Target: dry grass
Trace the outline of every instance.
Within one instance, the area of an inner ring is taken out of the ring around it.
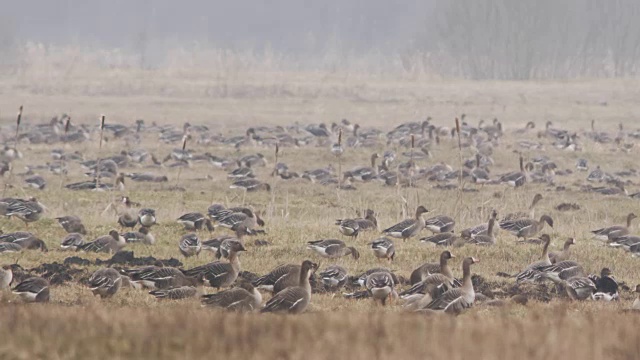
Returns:
[[[570,303],[559,301],[503,310],[476,307],[458,318],[427,318],[400,313],[398,305],[382,309],[367,301],[346,301],[339,295],[313,295],[310,313],[297,317],[222,314],[201,309],[196,302],[158,302],[145,293],[127,290],[104,302],[91,296],[89,290],[75,283],[52,288],[52,305],[18,306],[14,297],[5,295],[0,305],[1,335],[0,358],[129,358],[192,358],[213,354],[235,358],[347,358],[419,358],[505,358],[571,357],[636,359],[638,352],[637,317],[620,314],[619,309],[629,306],[632,295],[626,291],[620,304]],[[69,112],[76,122],[98,121],[98,114],[107,113],[107,122],[131,124],[135,118],[164,123],[204,123],[222,133],[235,133],[251,124],[281,124],[337,121],[344,117],[365,126],[378,126],[387,130],[401,122],[433,116],[437,124],[451,126],[454,116],[464,112],[474,121],[498,116],[510,131],[530,121],[554,120],[557,125],[580,130],[594,117],[602,130],[614,131],[615,125],[637,112],[637,81],[581,81],[567,83],[421,82],[398,79],[369,78],[361,74],[305,74],[269,73],[255,78],[239,75],[217,81],[212,75],[175,77],[165,73],[123,72],[116,74],[107,72],[64,80],[60,92],[52,79],[8,78],[0,81],[1,124],[10,123],[17,104],[24,104],[26,123],[44,120],[61,112]],[[379,183],[357,184],[358,192],[340,192],[301,180],[286,181],[269,178],[270,168],[258,169],[258,178],[269,180],[275,191],[247,194],[246,203],[266,212],[268,247],[252,247],[241,258],[243,269],[262,274],[280,263],[297,262],[309,257],[321,261],[305,250],[305,241],[340,236],[333,224],[334,219],[354,215],[356,209],[374,208],[381,228],[399,221],[405,198],[409,209],[423,203],[435,214],[455,216],[458,230],[484,221],[493,207],[502,213],[525,209],[536,191],[545,196],[536,213],[550,213],[557,225],[550,232],[557,249],[568,236],[577,238],[574,255],[592,273],[608,265],[620,279],[633,286],[640,278],[636,259],[619,250],[605,248],[589,238],[589,229],[622,222],[627,213],[635,210],[637,200],[578,192],[584,173],[556,179],[570,190],[561,192],[533,183],[517,190],[486,186],[476,193],[464,193],[459,204],[455,192],[433,190],[428,182],[415,189],[382,188]],[[187,211],[204,211],[213,201],[233,205],[241,203],[243,194],[230,189],[224,172],[203,164],[183,171],[180,183],[188,189],[185,193],[166,190],[176,182],[176,169],[144,169],[169,176],[168,185],[129,184],[126,192],[133,200],[158,210],[159,225],[153,229],[159,243],[154,247],[130,246],[137,256],[179,257],[178,240],[183,231],[174,219]],[[45,218],[29,227],[54,250],[47,254],[26,251],[18,261],[26,269],[44,262],[62,261],[71,254],[56,250],[64,234],[52,218],[72,214],[81,215],[92,236],[104,235],[115,223],[115,214],[103,211],[119,194],[59,190],[60,178],[42,173],[50,183],[46,191],[10,189],[8,196],[34,195],[50,209]],[[489,248],[465,247],[451,250],[459,257],[474,256],[482,260],[472,271],[496,282],[496,271],[515,272],[539,256],[540,247],[515,245],[511,236],[501,231],[496,246]],[[634,166],[635,155],[616,152],[614,147],[586,143],[582,153],[561,152],[548,146],[544,154],[554,159],[561,169],[571,168],[580,156],[611,171]],[[411,241],[397,243],[397,257],[391,267],[405,276],[424,261],[435,261],[440,250]],[[280,159],[297,172],[336,163],[326,148],[281,149]],[[345,258],[337,261],[354,274],[380,264],[364,245],[373,233],[355,243],[363,255],[358,262]],[[515,169],[517,162],[513,141],[506,139],[496,152],[494,173]],[[20,144],[25,157],[16,164],[17,175],[25,164],[41,164],[48,161],[49,146]],[[433,150],[434,161],[444,161],[457,167],[458,155],[455,141],[446,140]],[[374,150],[348,150],[343,157],[343,169],[366,163],[370,152],[387,149],[382,145]],[[139,145],[162,157],[175,146],[160,144],[150,135]],[[234,149],[189,144],[191,150],[225,156],[238,156]],[[565,213],[555,211],[554,206],[563,201],[580,203],[582,211]],[[104,154],[116,154],[125,144],[110,140],[103,145]],[[97,153],[95,142],[64,150],[78,150],[93,158]],[[182,260],[187,268],[210,261],[209,254]],[[22,223],[0,220],[3,232],[23,230]],[[66,183],[83,180],[78,165],[72,165]],[[262,152],[273,162],[273,149],[243,148],[241,154]],[[211,95],[207,89],[224,85],[231,90],[228,96]],[[16,258],[2,254],[1,263],[13,262]],[[87,259],[104,258],[108,255],[83,254]],[[473,154],[465,149],[465,159]]]

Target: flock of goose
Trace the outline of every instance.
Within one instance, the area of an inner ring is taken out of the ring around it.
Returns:
[[[316,147],[331,152],[339,162],[347,149],[387,147],[394,150],[372,153],[370,165],[351,168],[339,174],[333,166],[296,172],[277,160],[270,175],[286,181],[297,181],[355,191],[355,183],[378,181],[384,186],[423,187],[432,182],[434,189],[457,189],[465,182],[479,185],[459,191],[478,191],[479,186],[501,185],[518,188],[530,183],[544,183],[562,190],[569,186],[558,178],[591,169],[579,190],[610,196],[640,197],[625,190],[637,172],[629,169],[609,174],[599,166],[592,170],[586,159],[577,159],[575,170],[559,168],[548,156],[540,155],[527,160],[520,154],[518,169],[494,176],[491,171],[493,150],[502,146],[504,136],[527,138],[514,142],[519,151],[542,151],[548,145],[564,151],[581,151],[584,140],[626,155],[640,136],[640,131],[625,131],[622,124],[616,133],[597,131],[593,122],[591,130],[578,133],[554,127],[549,121],[540,132],[533,121],[507,134],[498,120],[471,126],[463,114],[455,128],[437,127],[431,119],[401,124],[386,133],[374,128],[366,129],[345,120],[330,126],[323,124],[248,128],[244,135],[226,137],[205,127],[186,124],[180,129],[137,121],[131,126],[107,124],[103,116],[100,128],[74,124],[67,114],[44,123],[21,127],[21,112],[16,127],[1,129],[0,142],[5,144],[0,153],[0,171],[5,177],[5,191],[21,178],[25,186],[47,192],[49,188],[42,173],[49,172],[66,179],[72,164],[78,164],[90,180],[65,184],[66,189],[77,191],[95,190],[120,192],[117,225],[130,231],[113,230],[88,242],[86,226],[78,215],[66,215],[55,218],[68,234],[60,243],[61,251],[120,253],[126,247],[157,244],[152,230],[157,223],[156,211],[133,201],[126,193],[125,181],[165,183],[164,169],[186,167],[200,163],[225,170],[231,187],[251,191],[273,191],[269,179],[257,179],[256,168],[268,166],[266,156],[259,152],[235,158],[191,151],[186,145],[193,142],[201,147],[228,146],[239,150],[274,147],[277,158],[280,147]],[[354,242],[326,238],[307,243],[308,252],[330,260],[348,256],[358,261],[361,255],[356,246],[358,237],[376,238],[367,243],[375,258],[393,262],[396,247],[413,237],[431,245],[446,247],[437,262],[421,264],[406,278],[382,266],[353,275],[337,262],[322,269],[310,259],[283,264],[260,276],[242,271],[240,256],[250,246],[270,246],[266,240],[247,241],[247,237],[265,233],[263,214],[248,206],[227,207],[213,203],[205,212],[189,212],[175,219],[185,230],[175,249],[184,257],[199,256],[204,249],[217,259],[212,262],[187,269],[159,264],[141,267],[107,267],[97,270],[83,282],[94,294],[107,299],[124,287],[147,290],[155,298],[176,300],[199,297],[203,306],[242,311],[300,313],[307,309],[315,291],[342,292],[347,299],[371,298],[384,306],[397,300],[405,310],[426,313],[441,312],[457,314],[477,303],[499,306],[509,303],[527,304],[527,297],[518,294],[508,299],[491,299],[475,290],[470,268],[481,260],[471,256],[457,260],[454,250],[461,246],[495,246],[498,230],[512,234],[517,242],[542,246],[540,259],[524,267],[516,274],[499,273],[519,283],[553,282],[557,296],[577,300],[618,300],[620,286],[608,268],[592,276],[572,256],[573,238],[567,239],[561,252],[549,252],[551,236],[543,232],[546,226],[554,227],[554,220],[547,213],[535,218],[535,206],[543,197],[536,193],[528,210],[502,215],[492,209],[488,221],[455,233],[456,220],[446,215],[428,216],[428,208],[418,205],[413,216],[373,234],[380,229],[375,212],[369,209],[353,218],[336,220],[337,232]],[[0,254],[33,250],[48,251],[46,243],[29,230],[29,224],[40,220],[47,208],[34,197],[7,197],[0,199],[0,215],[24,221],[25,231],[0,233]],[[27,272],[15,263],[0,268],[0,289],[10,289],[27,302],[48,302],[50,297],[48,278]],[[630,213],[625,224],[593,230],[594,238],[640,256],[640,238],[629,231],[636,214]],[[133,150],[89,160],[80,152],[66,153],[63,146],[95,139],[98,133],[101,141],[121,141]],[[431,162],[432,149],[448,142],[475,154],[458,169],[443,162]],[[19,149],[26,144],[51,146],[51,162],[26,166],[24,173],[12,167],[23,155]],[[181,145],[161,160],[140,146],[143,134],[156,134],[161,142]],[[202,233],[228,229],[229,234],[203,240]],[[455,278],[450,262],[459,261],[463,278]],[[558,204],[557,211],[575,210],[577,204]],[[640,296],[630,307],[640,311]],[[265,293],[271,294],[266,302],[262,300]],[[129,169],[149,169],[130,173]],[[207,294],[204,287],[216,290]]]

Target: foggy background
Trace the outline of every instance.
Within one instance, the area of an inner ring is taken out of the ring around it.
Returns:
[[[3,0],[0,15],[0,71],[6,75],[17,73],[31,66],[36,57],[63,64],[72,57],[76,64],[87,63],[109,68],[119,67],[149,69],[175,67],[216,67],[225,59],[265,65],[269,69],[283,71],[342,71],[380,73],[427,73],[440,76],[476,79],[525,79],[603,77],[633,77],[638,73],[640,44],[640,0],[541,0],[535,1],[501,0],[340,0],[306,1],[295,0],[249,1],[199,0],[181,1],[159,0],[61,1],[33,0],[11,1]]]

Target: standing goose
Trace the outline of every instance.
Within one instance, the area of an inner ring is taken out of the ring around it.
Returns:
[[[511,221],[524,218],[535,218],[535,207],[543,198],[542,194],[537,193],[534,197],[529,207],[529,213],[523,212],[517,212],[508,214],[503,218],[502,219],[503,223],[505,221]]]
[[[453,254],[450,251],[446,250],[441,253],[439,260],[439,263],[426,263],[422,265],[416,269],[411,273],[410,280],[411,285],[414,285],[422,281],[430,275],[439,273],[451,278],[453,278],[453,275],[448,265],[448,260],[455,258]]]
[[[83,235],[87,234],[85,227],[82,223],[81,219],[76,216],[65,216],[61,217],[57,217],[56,219],[63,228],[67,233],[78,233]]]
[[[529,175],[527,171],[524,166],[524,160],[521,155],[519,158],[520,171],[508,173],[501,176],[498,181],[505,184],[509,185],[513,187],[519,187],[523,185],[529,181]]]
[[[300,266],[297,266],[290,269],[288,273],[282,276],[274,283],[273,288],[273,293],[275,294],[287,288],[297,286],[299,285],[300,273],[302,271]],[[318,267],[317,263],[313,263],[312,268],[314,272]]]
[[[245,312],[250,312],[259,308],[262,302],[262,296],[258,290],[248,281],[240,281],[239,285],[233,288],[213,294],[203,295],[202,300],[202,306],[220,308],[230,311]]]
[[[541,269],[547,266],[552,265],[551,261],[549,257],[548,248],[551,241],[550,236],[546,234],[541,234],[540,239],[544,241],[543,252],[540,260],[531,264],[519,273],[515,275],[516,279],[516,282],[531,281],[539,274]]]
[[[567,260],[570,256],[570,246],[575,244],[575,239],[573,238],[568,238],[565,242],[563,248],[563,250],[559,252],[551,252],[549,253],[549,257],[552,263],[555,264],[555,263]]]
[[[205,225],[209,232],[213,232],[214,230],[211,220],[201,213],[195,212],[191,212],[193,213],[188,213],[181,216],[177,219],[177,222],[183,225],[185,230],[190,231],[195,231],[202,230]]]
[[[433,233],[438,233],[453,232],[455,224],[455,220],[449,216],[443,215],[439,215],[425,220],[425,227]]]
[[[605,241],[613,240],[621,236],[628,235],[629,233],[629,229],[631,225],[631,221],[638,217],[633,213],[629,213],[627,216],[626,226],[618,225],[603,228],[591,231],[596,239],[600,240]]]
[[[508,221],[504,221],[500,223],[500,228],[504,229],[512,233],[518,238],[524,238],[536,235],[538,233],[544,228],[544,224],[547,223],[551,227],[555,226],[553,220],[549,215],[542,215],[538,221],[529,218],[519,219]]]
[[[383,237],[373,241],[369,243],[374,254],[378,259],[386,259],[390,261],[394,260],[395,254],[394,242],[390,238]]]
[[[298,286],[289,287],[279,292],[270,299],[261,310],[261,312],[283,312],[293,314],[298,314],[302,312],[308,307],[311,296],[311,287],[309,279],[314,269],[314,263],[308,260],[302,262]]]
[[[423,206],[418,206],[416,210],[415,217],[412,219],[407,219],[395,225],[383,230],[383,233],[395,238],[400,238],[406,241],[406,239],[410,238],[416,235],[425,228],[425,220],[421,215],[429,211]]]
[[[195,255],[198,256],[202,248],[202,244],[198,236],[194,233],[189,233],[191,234],[186,234],[182,236],[179,242],[179,249],[181,254],[186,257],[190,257]]]
[[[446,260],[441,265],[440,272],[438,273],[429,274],[420,281],[416,283],[410,288],[402,292],[400,295],[405,301],[403,307],[407,310],[414,310],[423,308],[427,305],[434,299],[438,297],[444,292],[457,287],[461,285],[458,280],[454,278]],[[456,257],[449,253],[443,259],[454,258]]]
[[[13,280],[13,272],[11,266],[12,265],[5,265],[0,268],[0,290],[4,290],[9,288]]]
[[[111,230],[108,235],[104,235],[99,237],[92,241],[77,247],[77,251],[94,252],[100,252],[115,253],[119,251],[126,246],[126,242],[124,238],[115,230]]]
[[[61,242],[61,248],[64,250],[70,250],[77,251],[79,247],[85,244],[84,240],[82,235],[78,233],[69,233]]]
[[[364,218],[346,219],[338,219],[335,224],[339,226],[339,230],[343,235],[347,236],[351,236],[355,238],[362,232],[369,231],[377,229],[377,220],[374,211],[370,209],[366,209],[366,214]]]
[[[43,205],[37,201],[36,197],[32,197],[27,200],[21,200],[11,203],[6,209],[6,216],[9,217],[14,216],[18,218],[24,222],[26,227],[28,228],[28,222],[34,222],[40,219],[45,209]]]
[[[274,292],[274,286],[281,278],[294,271],[300,272],[300,264],[283,264],[279,265],[268,273],[256,279],[252,283],[252,285],[258,288],[263,289]]]
[[[105,268],[97,270],[93,273],[88,282],[89,287],[94,295],[98,295],[104,299],[112,296],[122,287],[122,275],[112,268]]]
[[[467,242],[471,244],[482,245],[494,245],[496,241],[494,233],[494,229],[497,215],[497,211],[493,209],[491,217],[488,223],[487,232],[486,234],[480,234],[473,237]]]
[[[393,278],[389,272],[376,272],[367,276],[365,283],[367,290],[371,295],[374,301],[380,301],[383,306],[387,304],[387,300],[391,300],[396,299],[398,295],[395,290],[395,284]]]
[[[311,250],[323,257],[328,258],[338,258],[344,256],[350,255],[356,260],[358,260],[360,256],[359,252],[353,247],[347,247],[343,241],[335,239],[326,239],[322,240],[310,241],[308,243],[307,249]]]
[[[20,296],[24,302],[49,302],[50,296],[49,283],[46,279],[39,277],[31,277],[21,282],[12,289],[13,293]]]
[[[219,290],[221,288],[228,287],[235,282],[240,272],[239,252],[246,250],[242,244],[238,242],[233,242],[229,254],[228,263],[219,261],[217,261],[190,269],[184,272],[185,275],[195,277],[202,276],[206,284]]]
[[[433,310],[440,310],[445,312],[445,313],[458,314],[463,311],[463,310],[472,306],[475,300],[475,293],[471,279],[471,265],[479,262],[479,260],[472,257],[464,258],[462,265],[463,273],[462,287],[452,289],[445,292],[439,297],[435,299],[426,306],[426,309]]]
[[[487,169],[482,167],[480,163],[482,158],[482,154],[478,153],[476,155],[476,160],[475,167],[471,170],[469,174],[471,177],[473,183],[480,184],[484,184],[490,181],[490,177]]]

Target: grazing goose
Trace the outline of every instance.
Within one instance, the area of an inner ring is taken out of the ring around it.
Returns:
[[[369,231],[377,229],[377,220],[375,214],[373,210],[367,209],[366,214],[364,218],[346,219],[338,219],[335,224],[339,226],[339,230],[343,235],[347,236],[351,236],[355,238],[362,232]]]
[[[636,285],[635,292],[638,294],[632,305],[631,309],[636,310],[636,311],[640,310],[640,285]]]
[[[49,283],[46,279],[39,277],[31,277],[21,282],[12,289],[13,293],[20,296],[24,302],[49,302],[50,296]]]
[[[288,273],[297,271],[299,274],[300,268],[300,264],[283,264],[279,265],[268,273],[256,279],[252,282],[252,285],[258,288],[263,289],[274,292],[274,287],[278,280],[287,275]]]
[[[582,266],[576,262],[567,260],[550,265],[544,266],[538,269],[539,273],[534,280],[541,278],[551,280],[556,283],[560,283],[564,280],[574,277],[579,276],[584,276],[584,270]]]
[[[428,275],[408,289],[399,294],[406,302],[402,305],[405,309],[410,311],[423,308],[436,298],[446,291],[461,285],[459,281],[453,277],[453,274],[450,269],[447,262],[447,258],[454,258],[456,257],[449,253],[441,264],[439,273],[433,273]]]
[[[301,266],[299,281],[299,286],[289,287],[279,292],[269,299],[265,305],[261,310],[262,313],[271,312],[282,312],[292,314],[298,314],[302,312],[308,307],[311,296],[311,286],[309,280],[314,268],[314,263],[308,260],[304,260]]]
[[[430,275],[435,274],[443,274],[448,277],[453,278],[453,274],[448,266],[448,260],[455,258],[450,251],[446,250],[441,253],[439,260],[439,263],[426,263],[422,265],[416,269],[411,273],[410,280],[411,285],[414,285],[422,281]]]
[[[160,300],[162,299],[171,300],[181,300],[195,297],[199,295],[202,290],[201,286],[196,287],[192,286],[182,286],[166,289],[160,289],[149,291],[149,294]]]
[[[122,287],[122,275],[112,268],[105,268],[97,270],[93,273],[88,282],[88,285],[94,295],[98,295],[104,299],[113,296]]]
[[[463,311],[463,310],[472,306],[475,300],[475,293],[471,279],[471,265],[479,262],[479,260],[472,257],[464,258],[462,265],[463,273],[462,287],[452,289],[445,292],[440,296],[428,304],[424,309],[445,311],[445,313],[458,314]]]
[[[359,252],[353,247],[347,247],[343,241],[335,239],[323,239],[325,240],[308,241],[307,249],[311,250],[321,256],[327,258],[338,258],[344,256],[350,255],[356,260],[358,260],[360,256]]]
[[[235,231],[239,227],[244,227],[247,229],[255,231],[254,229],[258,226],[264,226],[264,223],[257,213],[248,208],[231,208],[224,212],[220,212],[219,217],[213,218],[218,222],[219,226],[225,227]]]
[[[416,210],[415,217],[412,219],[408,219],[404,220],[399,223],[384,230],[383,229],[383,233],[395,238],[401,238],[406,241],[406,239],[410,238],[416,235],[425,228],[425,220],[421,215],[429,211],[423,206],[418,206]]]
[[[522,156],[519,156],[520,171],[508,173],[501,176],[498,181],[503,184],[507,184],[513,187],[519,187],[523,185],[529,181],[529,175],[527,170],[524,166],[524,160]]]
[[[345,285],[348,279],[348,274],[347,270],[343,267],[338,265],[331,265],[324,270],[318,273],[321,279],[327,290],[336,290],[340,288]]]
[[[32,233],[19,231],[19,232],[4,234],[0,235],[0,243],[11,243],[19,246],[23,249],[34,250],[40,250],[43,252],[48,252],[48,249],[46,245],[42,240],[35,237]]]
[[[387,301],[397,299],[398,296],[395,290],[395,284],[393,278],[389,272],[375,272],[367,276],[365,283],[365,287],[370,294],[374,301],[379,301],[383,306],[386,305]]]
[[[394,260],[395,254],[394,242],[390,238],[383,237],[373,241],[369,243],[374,254],[378,259],[386,259],[390,261]]]
[[[203,282],[201,277],[196,274],[193,276],[187,275],[179,269],[171,267],[165,267],[149,266],[147,267],[132,269],[126,269],[122,271],[129,277],[131,283],[135,285],[134,287],[153,289],[167,289],[184,286],[197,286],[202,285]]]
[[[565,241],[562,252],[551,252],[549,253],[549,257],[553,265],[554,264],[563,261],[568,260],[571,254],[570,253],[570,246],[575,244],[575,239],[573,238],[569,238]]]
[[[459,236],[451,232],[447,232],[445,233],[441,233],[421,238],[420,237],[420,242],[432,244],[440,246],[453,246],[462,244],[461,239]]]
[[[287,288],[299,285],[300,274],[301,268],[300,266],[296,266],[292,268],[288,272],[282,276],[274,283],[272,291],[275,294]],[[313,267],[312,266],[313,271],[317,270],[318,266],[316,263],[312,263]]]
[[[77,251],[78,247],[79,247],[85,244],[82,234],[76,233],[69,233],[61,242],[61,248],[64,250],[70,250]]]
[[[9,288],[13,280],[13,273],[11,265],[5,265],[0,268],[0,290],[4,290]]]
[[[455,224],[455,220],[448,216],[443,215],[439,215],[425,220],[425,227],[433,233],[438,233],[453,232]]]
[[[589,278],[595,283],[596,289],[592,296],[593,300],[597,300],[610,301],[619,299],[619,294],[618,290],[619,286],[617,282],[613,277],[610,269],[605,267],[601,271],[600,276],[594,275],[590,275]]]
[[[638,244],[640,244],[640,236],[632,235],[622,235],[624,236],[619,236],[614,239],[610,242],[609,241],[609,246],[614,247],[621,247],[627,251],[634,253],[634,256],[638,251]]]
[[[14,216],[18,218],[24,222],[26,227],[28,228],[28,222],[34,222],[40,219],[45,209],[43,205],[36,200],[38,199],[32,197],[27,200],[15,199],[18,200],[9,204],[6,208],[5,216],[9,217]]]
[[[517,284],[524,281],[533,281],[540,272],[542,268],[552,265],[551,261],[549,257],[548,248],[551,241],[550,235],[545,234],[541,234],[540,239],[544,241],[543,252],[540,260],[529,265],[523,270],[519,273],[515,275]]]
[[[575,276],[561,282],[560,284],[564,286],[567,294],[572,300],[576,301],[580,301],[585,300],[592,297],[596,290],[596,286],[590,278],[582,276]]]
[[[185,230],[190,231],[197,231],[202,230],[205,225],[209,232],[213,232],[214,228],[210,219],[206,217],[201,213],[195,212],[191,212],[193,213],[188,213],[181,216],[177,219],[177,222],[183,225]]]
[[[629,234],[629,229],[631,225],[631,221],[638,217],[633,213],[629,213],[627,216],[626,226],[621,225],[617,225],[603,228],[591,231],[596,239],[604,241],[608,241],[613,240],[619,237]]]
[[[202,298],[202,305],[208,307],[222,308],[229,311],[246,312],[250,312],[259,308],[262,302],[262,296],[258,290],[248,281],[240,281],[238,286],[230,289],[213,294],[203,295]]]
[[[154,236],[150,233],[150,229],[146,227],[141,226],[138,231],[128,232],[120,235],[125,238],[126,243],[141,243],[147,245],[154,245],[156,241]]]
[[[544,224],[547,223],[551,227],[555,226],[553,220],[549,215],[542,215],[538,221],[529,218],[519,219],[508,221],[504,221],[500,223],[500,228],[504,229],[512,233],[518,238],[524,238],[536,235],[538,233],[544,228]]]
[[[6,243],[2,242],[1,244],[0,242],[0,253],[15,253],[20,252],[24,250],[22,246],[17,243]]]
[[[92,241],[77,247],[77,251],[94,252],[100,252],[115,253],[119,251],[126,246],[126,242],[124,238],[115,230],[111,230],[108,235],[104,235],[99,237]]]
[[[234,189],[239,188],[237,189],[242,189],[246,191],[251,192],[262,190],[269,192],[271,191],[271,186],[267,183],[262,182],[256,179],[249,178],[245,179],[235,180],[228,188]]]
[[[186,257],[190,257],[195,255],[198,256],[202,248],[202,244],[198,236],[194,233],[189,233],[191,234],[186,234],[182,236],[179,242],[179,249],[181,254]]]
[[[535,218],[535,207],[543,198],[542,194],[537,193],[534,197],[530,206],[529,207],[529,213],[523,212],[519,212],[511,213],[507,215],[501,220],[502,222],[507,221],[511,221],[524,218]]]
[[[61,217],[57,217],[56,219],[63,228],[67,233],[78,233],[83,235],[87,234],[85,227],[82,223],[81,219],[76,216],[65,216]]]
[[[144,208],[138,211],[138,220],[140,224],[141,225],[148,228],[156,224],[156,217],[155,210],[153,209],[148,208]]]
[[[240,270],[239,252],[246,250],[242,244],[238,242],[233,242],[230,249],[228,258],[229,262],[225,262],[217,261],[190,269],[184,272],[185,275],[194,277],[201,276],[203,277],[206,284],[219,290],[221,288],[228,287],[235,282],[239,274]]]
[[[487,245],[494,245],[496,241],[494,233],[494,229],[496,221],[497,215],[497,211],[493,210],[489,221],[487,227],[487,234],[479,234],[470,238],[466,243],[472,244],[489,246]]]
[[[379,156],[377,153],[371,155],[371,167],[358,167],[344,173],[344,178],[348,177],[352,178],[356,180],[366,182],[375,179],[377,176],[377,168],[375,164]]]

